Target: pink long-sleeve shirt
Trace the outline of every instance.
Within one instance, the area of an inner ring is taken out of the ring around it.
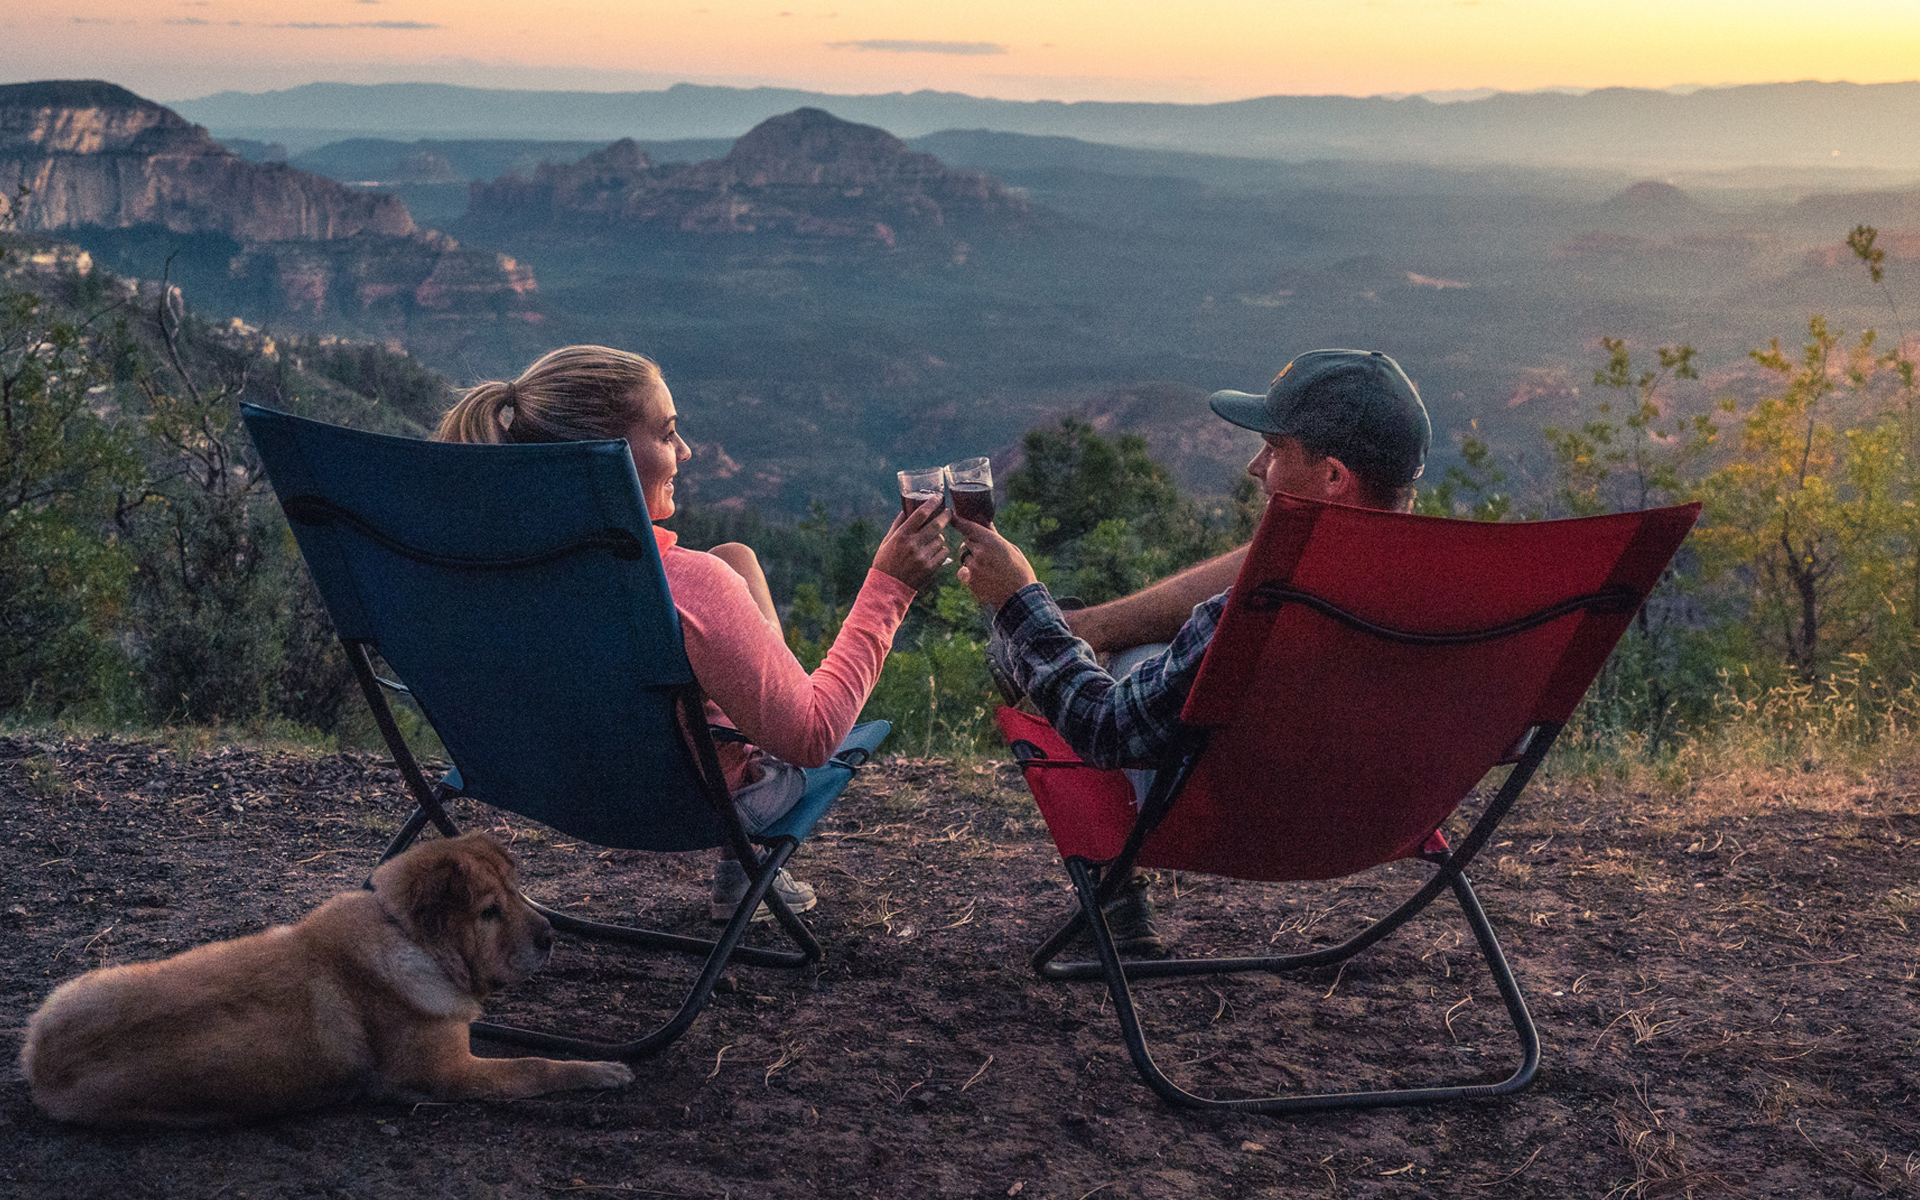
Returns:
[[[694,675],[709,698],[709,720],[735,727],[767,753],[804,768],[823,765],[849,732],[878,678],[884,659],[916,593],[905,583],[881,571],[871,570],[822,665],[809,675],[795,657],[778,625],[765,619],[740,575],[714,555],[677,546],[677,534],[656,525],[654,529],[667,581],[680,616],[685,647]],[[717,748],[730,791],[757,777],[752,748],[729,742]]]

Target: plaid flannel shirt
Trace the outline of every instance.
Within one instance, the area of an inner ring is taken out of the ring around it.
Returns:
[[[1223,592],[1197,606],[1165,652],[1141,663],[1124,678],[1116,680],[1096,660],[1090,646],[1071,633],[1058,606],[1042,584],[1025,586],[1002,606],[994,620],[995,633],[1007,642],[1014,679],[1058,732],[1083,760],[1100,767],[1155,766],[1173,742],[1181,711],[1231,593]]]

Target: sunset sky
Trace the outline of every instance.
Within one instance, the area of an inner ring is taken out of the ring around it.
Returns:
[[[1812,79],[1884,82],[1920,76],[1920,5],[1908,0],[1306,0],[916,0],[563,0],[539,6],[520,0],[86,0],[55,4],[28,2],[0,7],[0,81],[105,77],[159,101],[184,100],[223,90],[265,91],[316,81],[380,82],[418,80],[518,88],[652,90],[677,82],[793,86],[843,94],[932,88],[1013,99],[1213,101],[1274,94],[1380,94],[1487,88],[1707,85]]]

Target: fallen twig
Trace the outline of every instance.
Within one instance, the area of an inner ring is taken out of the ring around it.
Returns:
[[[1506,1184],[1525,1172],[1540,1154],[1545,1147],[1541,1146],[1536,1148],[1520,1166],[1508,1175],[1496,1180],[1483,1183],[1471,1181],[1469,1185],[1479,1189],[1486,1190]]]
[[[994,1054],[989,1054],[988,1058],[967,1082],[963,1084],[959,1090],[963,1093],[984,1075],[995,1059]]]

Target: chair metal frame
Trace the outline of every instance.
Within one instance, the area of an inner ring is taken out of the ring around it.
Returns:
[[[1145,1083],[1166,1101],[1179,1107],[1272,1113],[1391,1107],[1512,1094],[1530,1086],[1540,1065],[1541,1044],[1519,984],[1465,872],[1531,778],[1559,733],[1559,726],[1534,726],[1510,774],[1457,848],[1434,847],[1420,857],[1437,868],[1421,888],[1391,912],[1340,944],[1314,951],[1284,955],[1121,961],[1103,912],[1128,879],[1141,845],[1172,805],[1204,750],[1204,743],[1176,757],[1160,770],[1121,857],[1103,865],[1075,855],[1064,860],[1079,909],[1034,952],[1029,963],[1040,977],[1054,982],[1103,980],[1107,985],[1130,1057]],[[1414,1088],[1225,1099],[1200,1096],[1175,1084],[1153,1060],[1128,981],[1256,972],[1280,973],[1340,965],[1395,932],[1450,889],[1470,928],[1506,1008],[1520,1047],[1520,1062],[1510,1076],[1498,1084],[1450,1084]],[[1060,962],[1059,957],[1084,930],[1096,948],[1096,962]],[[1051,761],[1023,740],[1013,746],[1021,771],[1046,767]]]
[[[712,798],[732,849],[749,876],[749,890],[718,938],[709,939],[580,918],[524,897],[555,929],[591,940],[706,958],[700,973],[674,1016],[650,1033],[625,1042],[610,1043],[485,1022],[472,1022],[470,1031],[490,1040],[556,1054],[635,1061],[663,1050],[685,1032],[709,1002],[715,985],[730,964],[795,969],[822,961],[825,951],[811,931],[770,886],[801,842],[790,835],[767,840],[765,857],[757,852],[722,784]],[[415,804],[414,811],[380,854],[380,864],[405,851],[430,824],[445,838],[462,832],[447,810],[447,802],[465,794],[458,789],[429,780],[403,737],[385,692],[407,692],[405,685],[375,674],[368,642],[341,640],[383,738]],[[703,693],[693,685],[676,701],[704,779],[722,779],[713,741],[705,726]],[[796,949],[784,950],[740,945],[762,901]],[[863,748],[855,747],[832,759],[825,769],[844,769],[852,776],[869,756]]]
[[[1541,1042],[1518,981],[1466,873],[1534,775],[1564,726],[1562,721],[1536,721],[1495,765],[1512,768],[1455,848],[1435,828],[1417,855],[1435,870],[1401,905],[1340,944],[1300,953],[1260,956],[1121,960],[1106,921],[1104,908],[1120,894],[1149,838],[1171,812],[1208,751],[1209,729],[1185,723],[1163,759],[1117,856],[1103,862],[1076,853],[1062,855],[1078,903],[1071,917],[1036,949],[1029,963],[1039,977],[1052,981],[1103,981],[1111,997],[1127,1050],[1143,1082],[1170,1104],[1184,1108],[1270,1113],[1379,1108],[1511,1095],[1532,1084],[1541,1062]],[[1407,1088],[1223,1098],[1199,1095],[1175,1084],[1154,1061],[1129,985],[1130,981],[1258,972],[1282,973],[1343,964],[1400,929],[1446,891],[1452,892],[1504,1003],[1520,1052],[1513,1073],[1498,1083],[1459,1082]],[[1374,639],[1405,646],[1456,647],[1497,641],[1579,613],[1629,619],[1643,600],[1635,589],[1616,583],[1490,627],[1434,633],[1379,625],[1317,595],[1275,580],[1252,587],[1249,606],[1268,612],[1292,603]],[[1100,770],[1079,760],[1054,758],[1030,740],[1015,738],[1012,749],[1024,775],[1060,769]],[[1097,961],[1060,962],[1070,945],[1084,933],[1094,945]]]
[[[699,973],[674,1015],[649,1033],[624,1042],[608,1042],[485,1022],[472,1022],[470,1032],[489,1040],[554,1053],[602,1059],[636,1060],[659,1052],[684,1033],[708,1003],[723,972],[733,964],[796,969],[821,961],[825,952],[812,932],[770,886],[800,844],[804,833],[748,834],[728,791],[705,710],[706,697],[696,681],[672,687],[670,704],[687,773],[719,826],[723,845],[739,860],[749,879],[748,892],[717,938],[705,938],[583,919],[527,899],[555,928],[581,937],[630,947],[705,958]],[[282,507],[297,534],[347,531],[393,555],[435,568],[487,573],[530,569],[586,553],[632,560],[654,553],[629,530],[610,528],[526,554],[499,557],[451,556],[422,549],[386,532],[364,517],[320,495],[298,493],[281,497]],[[381,650],[375,637],[340,637],[350,665],[414,807],[378,858],[382,863],[404,851],[430,826],[447,838],[461,833],[447,806],[463,794],[457,771],[437,783],[428,778],[398,725],[387,693],[412,694],[406,683],[377,675],[373,656]],[[741,944],[763,902],[792,948],[764,948]],[[866,746],[848,744],[824,766],[808,771],[810,796],[824,773],[844,771],[849,779],[870,756]],[[847,783],[825,780],[826,790],[836,797]],[[249,416],[299,421],[265,409]]]

